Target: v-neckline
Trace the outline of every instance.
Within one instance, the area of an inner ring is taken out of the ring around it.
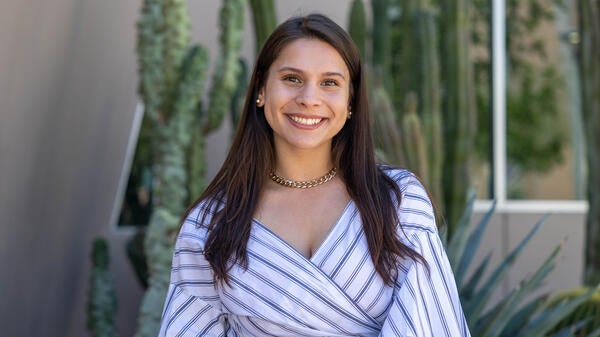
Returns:
[[[317,257],[331,239],[334,234],[336,230],[340,225],[341,221],[345,216],[353,203],[353,199],[350,199],[334,223],[330,228],[328,233],[317,247],[317,249],[308,257],[303,254],[294,246],[280,236],[271,229],[265,224],[264,224],[258,219],[254,217],[252,218],[253,222],[260,226],[264,230],[271,234],[277,241],[281,243],[303,259],[312,263],[314,263]]]

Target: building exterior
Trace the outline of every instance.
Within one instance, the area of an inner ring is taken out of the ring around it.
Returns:
[[[134,332],[142,290],[135,278],[125,254],[125,243],[134,231],[116,226],[114,215],[131,144],[138,106],[135,46],[135,25],[142,2],[57,0],[52,2],[6,1],[0,3],[0,188],[0,259],[3,272],[0,281],[0,316],[5,336],[85,336],[85,307],[90,266],[89,259],[92,240],[98,236],[108,237],[119,302],[118,329],[121,336],[130,336]],[[496,294],[501,296],[537,267],[559,243],[563,246],[556,267],[543,291],[555,292],[580,285],[582,281],[585,210],[585,202],[569,200],[544,201],[544,192],[535,192],[535,201],[514,201],[505,195],[500,197],[498,207],[482,246],[494,251],[492,264],[512,249],[543,214],[552,213]],[[194,41],[208,46],[214,62],[218,48],[218,12],[221,1],[191,1],[189,6],[192,20]],[[294,15],[318,11],[329,15],[340,24],[345,25],[351,1],[307,1],[277,0],[278,17],[282,19]],[[210,174],[214,174],[224,157],[230,129],[225,127],[209,139]],[[558,193],[573,187],[561,184],[567,174],[554,172],[545,179],[536,176],[526,181],[539,187],[552,186]],[[251,18],[247,13],[243,53],[250,61],[254,52]],[[481,201],[476,208],[478,215],[486,210],[491,202]]]

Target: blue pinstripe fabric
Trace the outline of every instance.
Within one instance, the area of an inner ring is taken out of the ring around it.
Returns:
[[[395,286],[386,286],[375,271],[370,257],[358,210],[351,200],[320,247],[309,260],[255,219],[248,245],[249,266],[247,270],[234,266],[230,274],[232,285],[216,287],[210,267],[203,255],[203,245],[207,234],[205,227],[200,224],[200,207],[193,211],[184,222],[175,248],[171,281],[163,312],[160,336],[422,336],[470,336],[460,304],[452,271],[437,232],[431,203],[423,187],[411,173],[405,170],[388,170],[388,174],[400,185],[403,198],[398,210],[404,243],[417,251],[428,261],[429,269],[411,260],[399,261],[398,276]]]

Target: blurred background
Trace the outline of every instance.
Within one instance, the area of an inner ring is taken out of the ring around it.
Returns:
[[[598,280],[593,268],[599,222],[588,200],[598,201],[598,138],[591,136],[599,126],[597,65],[581,72],[582,62],[594,63],[580,47],[586,36],[580,27],[598,27],[598,17],[587,20],[581,8],[599,6],[597,1],[555,0],[457,1],[291,1],[91,1],[57,0],[51,2],[7,1],[0,3],[0,257],[3,272],[0,281],[0,317],[3,336],[112,336],[150,336],[162,305],[160,296],[171,254],[168,248],[181,213],[220,166],[235,127],[243,90],[260,44],[273,26],[289,17],[317,12],[325,14],[349,31],[361,49],[369,77],[374,133],[380,159],[411,168],[424,179],[443,213],[449,238],[484,219],[485,229],[479,237],[469,237],[449,252],[471,253],[472,260],[464,274],[490,276],[533,229],[537,231],[518,253],[518,258],[493,285],[478,313],[484,313],[523,284],[535,284],[522,300],[544,296],[536,308],[543,311],[547,299]],[[94,305],[101,307],[106,299],[106,334],[88,331]],[[527,283],[558,247],[542,283]],[[153,259],[148,247],[164,247]],[[163,226],[151,236],[147,227]],[[169,214],[158,220],[158,210]],[[493,204],[496,210],[485,218]],[[537,228],[536,223],[549,213]]]

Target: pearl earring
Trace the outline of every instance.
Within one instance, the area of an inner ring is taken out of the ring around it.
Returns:
[[[349,111],[348,114],[347,119],[351,119],[352,115],[352,111]]]

